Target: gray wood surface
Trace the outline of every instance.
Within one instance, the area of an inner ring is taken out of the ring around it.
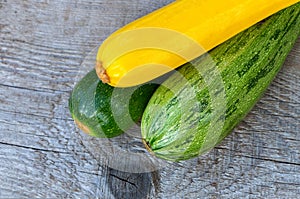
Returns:
[[[86,71],[83,64],[89,55],[110,33],[131,21],[173,1],[170,0],[50,0],[0,0],[0,178],[0,198],[129,198],[299,198],[300,190],[300,39],[295,45],[283,68],[262,99],[240,125],[217,147],[210,152],[198,158],[186,162],[162,164],[158,167],[149,167],[147,172],[138,172],[140,168],[134,168],[135,160],[121,156],[115,151],[108,151],[115,157],[115,163],[103,161],[103,141],[88,137],[76,128],[69,114],[67,101],[74,84]],[[126,148],[135,145],[139,146],[138,139],[121,138],[111,140],[110,144],[119,144]],[[120,165],[137,171],[132,173],[116,169]]]

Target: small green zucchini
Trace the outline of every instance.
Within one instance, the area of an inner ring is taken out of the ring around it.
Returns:
[[[76,84],[69,99],[69,109],[74,120],[78,127],[91,136],[102,138],[111,138],[119,135],[134,125],[137,121],[141,119],[142,115],[147,104],[152,95],[158,86],[157,84],[151,83],[128,88],[115,88],[107,84],[104,84],[98,77],[95,70],[92,70]]]

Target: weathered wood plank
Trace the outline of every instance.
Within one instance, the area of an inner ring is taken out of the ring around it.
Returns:
[[[9,0],[0,0],[0,161],[0,198],[135,198],[297,198],[300,192],[300,38],[291,52],[283,68],[262,99],[234,132],[215,149],[201,157],[185,162],[166,164],[157,171],[141,173],[130,173],[115,170],[106,166],[111,164],[103,161],[101,155],[105,142],[90,138],[76,128],[69,114],[67,100],[76,80],[85,70],[82,65],[87,55],[105,39],[111,32],[133,20],[173,1],[169,0],[150,1],[146,0],[68,0],[64,1],[56,0],[51,1],[29,0],[25,1]],[[122,141],[119,137],[110,142],[114,144],[119,143],[122,150],[137,150],[141,153],[137,139],[124,136]],[[125,166],[136,164],[126,160],[119,160]],[[112,157],[122,157],[116,151],[112,151]],[[142,162],[133,169],[139,170]]]

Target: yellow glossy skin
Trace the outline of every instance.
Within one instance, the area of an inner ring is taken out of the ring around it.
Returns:
[[[271,0],[273,1],[262,0],[178,0],[158,10],[131,23],[116,31],[103,42],[98,51],[96,69],[99,77],[104,81],[115,87],[126,87],[133,86],[144,83],[162,75],[199,56],[227,40],[235,35],[267,17],[289,6],[299,2],[299,0]]]

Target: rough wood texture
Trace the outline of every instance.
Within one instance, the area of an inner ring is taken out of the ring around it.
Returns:
[[[207,154],[193,160],[174,164],[162,164],[158,171],[129,173],[110,168],[101,159],[101,141],[90,138],[79,131],[74,125],[67,108],[67,100],[76,80],[83,74],[82,64],[88,54],[104,40],[113,31],[129,22],[173,1],[169,0],[63,0],[28,0],[24,1],[14,0],[0,0],[0,145],[0,198],[127,198],[298,198],[300,193],[300,39],[293,49],[280,73],[262,99],[247,117],[222,144]],[[111,142],[126,146],[139,145],[136,140],[120,143],[123,139],[116,139]],[[131,160],[124,159],[123,164],[132,164]],[[112,152],[118,159],[119,154]]]

